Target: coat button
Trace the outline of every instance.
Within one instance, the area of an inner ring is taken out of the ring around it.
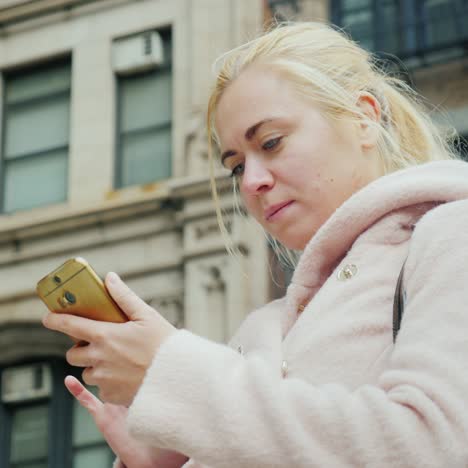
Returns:
[[[356,275],[358,270],[357,269],[356,265],[352,264],[348,264],[343,267],[338,273],[338,278],[340,281],[344,281],[350,279]]]
[[[288,364],[286,360],[283,360],[282,363],[281,367],[281,371],[283,378],[286,377],[286,376],[288,372]]]

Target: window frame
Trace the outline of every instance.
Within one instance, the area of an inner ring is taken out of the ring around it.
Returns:
[[[458,0],[449,0],[453,9],[454,20],[457,24],[458,38],[450,42],[429,46],[427,33],[429,22],[427,17],[426,0],[395,0],[395,5],[397,10],[395,31],[397,35],[398,50],[390,52],[405,60],[409,60],[417,58],[427,60],[427,56],[441,51],[459,48],[464,50],[463,55],[468,55],[468,36],[464,39],[461,35],[461,25],[464,17],[468,20],[468,8],[459,12],[464,14],[461,19],[457,13],[459,7]],[[378,54],[386,55],[385,43],[378,31],[382,30],[383,20],[383,6],[380,0],[370,0],[371,8],[363,7],[346,10],[347,11],[371,11],[372,17],[372,41],[374,45],[372,51]],[[333,23],[347,30],[342,21],[344,12],[343,5],[343,0],[331,0],[330,7],[330,17]]]
[[[4,421],[1,425],[4,433],[0,440],[0,453],[3,454],[2,466],[10,467],[11,432],[12,430],[12,419],[14,411],[20,408],[25,408],[34,406],[46,402],[49,404],[48,419],[49,436],[59,433],[60,437],[49,437],[48,444],[48,468],[60,468],[66,466],[70,466],[66,456],[67,452],[67,446],[71,446],[71,438],[69,429],[71,426],[71,420],[72,396],[63,388],[63,375],[71,373],[76,373],[76,371],[66,364],[66,362],[54,357],[37,358],[11,363],[12,367],[25,365],[26,366],[38,363],[46,363],[51,366],[52,376],[52,392],[50,396],[36,399],[10,403],[5,403],[0,400],[0,421]],[[0,382],[3,375],[3,369],[11,366],[7,365],[0,368]]]
[[[6,405],[8,433],[9,433],[8,443],[5,448],[7,455],[6,466],[11,466],[11,459],[10,461],[11,453],[12,425],[14,412],[19,409],[25,409],[34,407],[43,404],[47,404],[48,408],[48,428],[50,432],[52,432],[51,425],[51,419],[52,407],[51,398],[44,397],[44,398],[21,402],[13,403]],[[37,459],[32,460],[31,463],[39,463],[48,462],[46,463],[52,467],[50,454],[51,450],[50,439],[47,444],[47,460]]]
[[[52,151],[66,150],[66,166],[67,175],[65,179],[65,195],[64,199],[53,203],[62,203],[68,201],[69,181],[69,173],[70,131],[67,145],[56,146],[29,153],[23,154],[10,159],[6,157],[6,130],[8,114],[11,109],[17,109],[32,103],[51,102],[51,100],[62,98],[68,96],[70,107],[70,121],[72,112],[71,111],[73,79],[72,72],[70,79],[70,84],[66,89],[54,92],[45,96],[38,96],[14,103],[7,103],[7,80],[19,76],[23,76],[29,72],[37,72],[46,69],[68,65],[70,68],[71,73],[73,69],[72,56],[69,54],[32,65],[15,67],[11,69],[1,71],[1,103],[0,116],[1,120],[0,137],[0,215],[21,211],[25,211],[29,209],[40,208],[49,204],[40,205],[36,207],[7,211],[5,205],[6,191],[6,171],[9,161],[23,161],[29,159],[40,158],[48,154]]]
[[[73,417],[74,399],[65,387],[63,381],[65,375],[72,375],[78,378],[82,370],[69,365],[65,360],[52,356],[42,356],[7,364],[0,367],[0,388],[4,368],[26,365],[33,365],[37,363],[46,363],[51,366],[52,376],[52,392],[50,396],[36,399],[10,403],[3,403],[0,398],[0,467],[10,467],[11,434],[13,413],[16,409],[30,407],[45,402],[49,403],[48,420],[48,468],[69,468],[73,466],[76,449],[73,445]]]
[[[116,105],[115,122],[115,137],[114,176],[113,187],[117,190],[132,186],[123,184],[123,164],[122,133],[120,122],[122,113],[121,82],[122,79],[130,80],[134,79],[137,80],[143,77],[154,74],[155,75],[169,71],[171,79],[172,96],[173,94],[173,85],[174,81],[172,52],[173,48],[172,41],[173,40],[171,27],[157,30],[163,41],[164,53],[167,54],[167,59],[164,64],[155,69],[128,75],[114,74],[115,84],[115,101]],[[173,129],[173,113],[171,118],[165,123],[132,131],[131,134],[142,133],[161,130],[165,128],[169,129],[172,141],[173,137],[172,131]],[[171,178],[173,171],[173,150],[170,156]],[[138,33],[143,35],[145,30]]]

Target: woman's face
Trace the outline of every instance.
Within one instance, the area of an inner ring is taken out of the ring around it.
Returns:
[[[217,106],[215,124],[220,140],[223,165],[230,170],[238,182],[241,196],[247,210],[273,237],[290,249],[302,250],[319,228],[341,204],[355,192],[379,175],[377,159],[364,141],[365,132],[360,124],[349,122],[329,122],[315,106],[298,96],[286,80],[266,69],[252,68],[243,72],[224,92]]]

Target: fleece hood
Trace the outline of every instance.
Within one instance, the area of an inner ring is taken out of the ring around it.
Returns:
[[[395,219],[402,225],[401,218],[389,216],[403,212],[412,214],[405,217],[415,224],[429,209],[440,204],[464,199],[468,199],[468,163],[463,161],[448,160],[428,163],[397,171],[379,178],[364,187],[343,203],[321,227],[306,246],[296,268],[286,296],[292,314],[298,302],[312,297],[326,280],[336,266],[349,250],[360,235],[384,218]],[[406,238],[411,235],[407,231]],[[289,322],[294,320],[291,316]]]

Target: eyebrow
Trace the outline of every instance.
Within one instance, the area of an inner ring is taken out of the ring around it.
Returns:
[[[266,118],[268,119],[264,119],[248,128],[245,133],[244,137],[247,141],[251,141],[258,129],[264,124],[271,121],[276,120],[273,118]],[[224,161],[229,157],[233,156],[237,154],[237,152],[233,150],[226,150],[226,151],[222,153],[221,160],[222,165],[224,165]]]

